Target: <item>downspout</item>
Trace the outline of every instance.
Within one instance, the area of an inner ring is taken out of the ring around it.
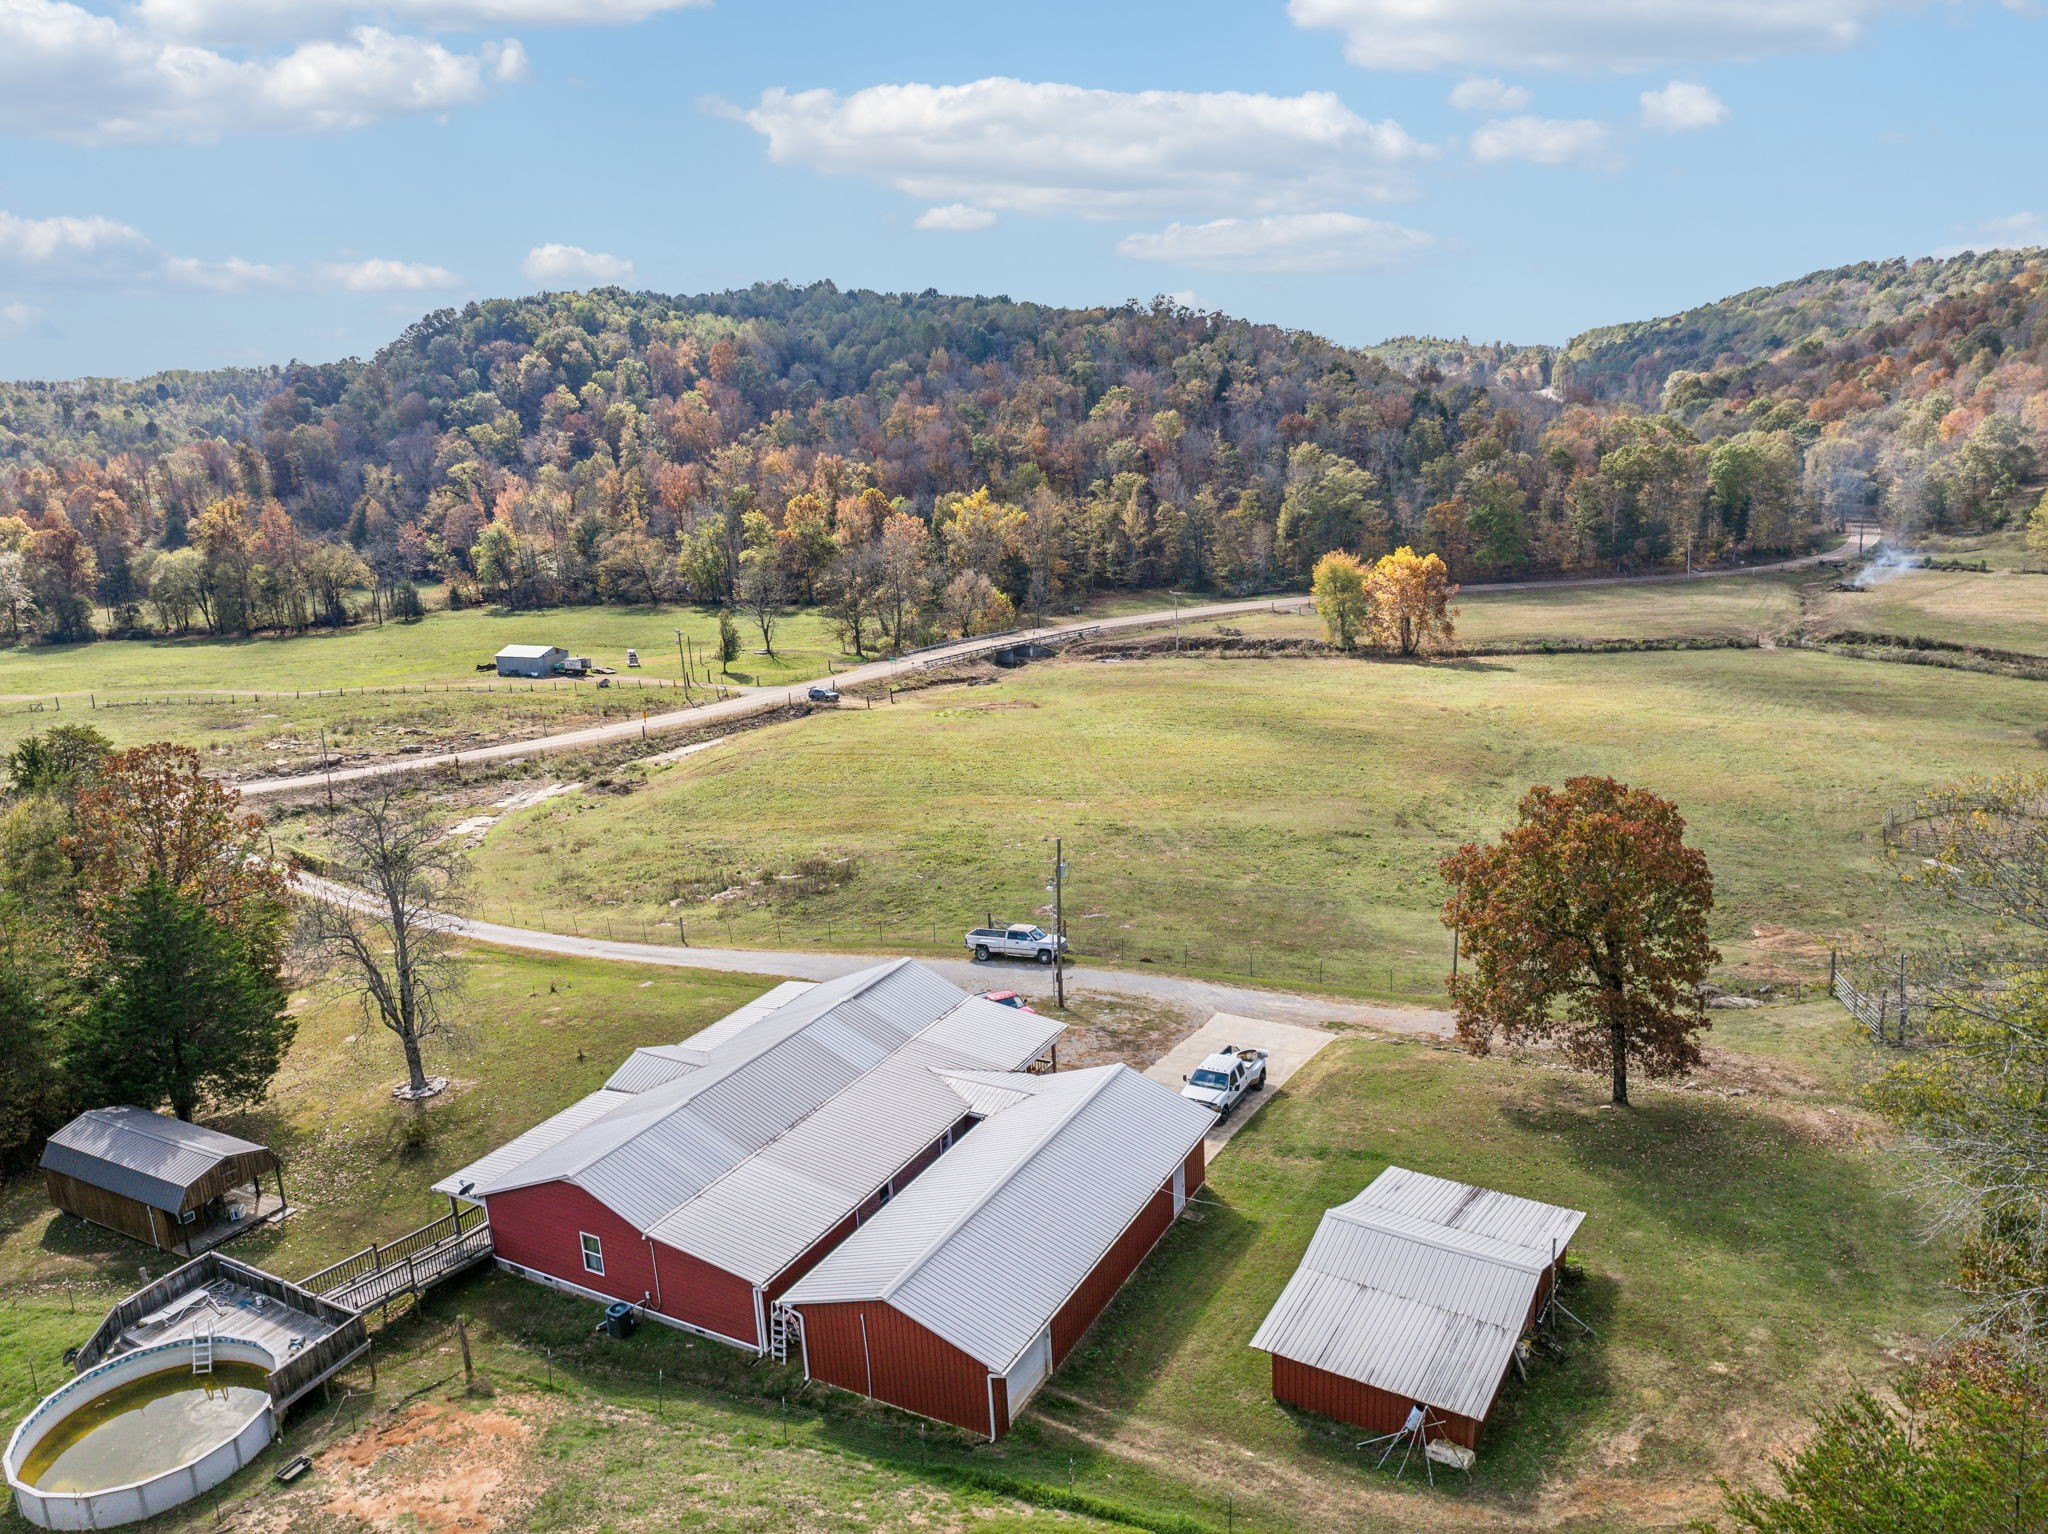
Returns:
[[[761,1354],[765,1356],[768,1349],[768,1330],[765,1309],[765,1291],[759,1286],[752,1286],[754,1317],[756,1324],[756,1343]]]
[[[997,1376],[991,1371],[986,1375],[987,1381],[989,1424],[989,1439],[992,1444],[998,1441],[998,1435],[996,1429],[996,1418],[993,1394],[993,1388]]]
[[[657,1312],[665,1314],[665,1308],[663,1304],[656,1245],[650,1236],[643,1235],[643,1240],[649,1245],[650,1266],[654,1279],[654,1307]]]
[[[872,1375],[872,1363],[864,1308],[859,1314],[867,1385],[866,1394],[869,1399],[874,1399]]]

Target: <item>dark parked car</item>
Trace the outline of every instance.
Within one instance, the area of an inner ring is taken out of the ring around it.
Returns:
[[[810,701],[822,703],[838,703],[842,698],[836,687],[824,684],[810,686],[807,695]]]

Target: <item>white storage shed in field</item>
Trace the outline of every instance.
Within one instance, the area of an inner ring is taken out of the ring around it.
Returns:
[[[503,647],[495,656],[497,675],[505,676],[544,678],[554,675],[554,668],[568,660],[568,652],[560,646],[515,644]]]

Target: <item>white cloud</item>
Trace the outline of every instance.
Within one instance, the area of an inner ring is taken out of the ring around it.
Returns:
[[[914,227],[921,230],[969,232],[987,229],[997,224],[997,216],[994,212],[964,203],[952,203],[927,209],[914,220]]]
[[[521,271],[528,280],[550,286],[565,287],[617,284],[632,279],[636,267],[631,260],[566,244],[550,243],[531,248],[522,262]]]
[[[1719,124],[1729,115],[1726,105],[1711,88],[1693,82],[1673,81],[1661,89],[1643,91],[1640,96],[1644,126],[1660,131],[1674,133],[1703,129]]]
[[[61,0],[0,0],[0,132],[49,137],[90,144],[178,141],[211,142],[231,134],[341,131],[395,117],[438,112],[482,100],[490,85],[523,78],[527,59],[517,41],[482,45],[473,53],[451,52],[439,43],[364,26],[342,39],[311,41],[280,55],[245,59],[163,38]]]
[[[0,209],[0,278],[46,288],[173,290],[224,294],[268,290],[372,292],[437,290],[461,286],[462,279],[443,268],[422,263],[368,259],[303,268],[254,262],[238,257],[212,261],[169,254],[135,227],[98,215],[25,218]]]
[[[190,290],[217,293],[240,293],[269,288],[283,288],[294,285],[293,275],[286,269],[233,257],[219,262],[207,262],[189,258],[167,257],[161,261],[160,274],[166,285]]]
[[[844,96],[829,90],[768,90],[751,109],[706,102],[766,136],[773,161],[878,181],[929,203],[966,202],[985,209],[1102,218],[1139,214],[1246,214],[1302,210],[1343,200],[1381,200],[1409,193],[1408,169],[1436,153],[1393,122],[1374,122],[1356,115],[1330,92],[1283,96],[1236,92],[1114,91],[992,77],[956,87],[913,84],[875,86]]]
[[[1936,249],[1931,254],[1943,258],[1967,252],[2048,247],[2048,216],[2038,212],[2022,211],[1989,219],[1977,226],[1968,238]]]
[[[1132,259],[1169,262],[1186,267],[1215,271],[1328,272],[1388,267],[1408,260],[1437,243],[1428,233],[1339,211],[1221,219],[1194,225],[1174,223],[1157,232],[1131,234],[1117,244],[1118,253]]]
[[[218,45],[257,45],[345,32],[352,25],[370,19],[438,31],[459,31],[514,26],[583,26],[635,24],[662,12],[707,5],[711,0],[369,0],[151,0],[137,0],[135,15],[148,30],[167,38]]]
[[[20,301],[0,302],[0,336],[15,338],[44,337],[56,335],[57,331],[40,308]]]
[[[317,269],[317,281],[325,286],[356,293],[441,291],[461,287],[464,280],[445,268],[425,263],[376,258],[367,258],[350,262],[327,264]]]
[[[1567,120],[1520,116],[1485,122],[1472,134],[1469,147],[1475,159],[1488,163],[1517,159],[1554,166],[1572,163],[1609,163],[1609,129],[1604,123],[1586,119]]]
[[[1533,94],[1524,87],[1508,85],[1494,77],[1470,77],[1454,86],[1446,100],[1456,110],[1487,113],[1516,112],[1529,105]]]
[[[1463,67],[1630,71],[1837,49],[1856,43],[1868,23],[1885,11],[1913,7],[1919,0],[1540,0],[1289,0],[1289,14],[1298,26],[1342,31],[1349,60],[1368,68],[1414,70]]]

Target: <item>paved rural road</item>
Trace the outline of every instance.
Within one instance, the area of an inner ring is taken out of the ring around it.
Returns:
[[[462,752],[418,756],[321,773],[255,780],[237,785],[243,798],[263,797],[445,767],[580,749],[765,714],[802,698],[810,682],[798,682],[656,715],[535,738],[503,742]],[[850,688],[888,682],[942,664],[1026,643],[1054,640],[1080,631],[1105,632],[1172,624],[1177,616],[1169,610],[1020,630],[1005,635],[964,640],[895,659],[876,661],[813,680]],[[1305,603],[1306,597],[1258,599],[1185,607],[1178,614],[1179,621],[1196,622]]]
[[[785,688],[767,688],[681,710],[545,736],[498,743],[461,752],[415,756],[321,773],[252,780],[237,786],[243,798],[259,798],[441,768],[599,746],[768,713],[801,697],[811,682],[797,682]],[[1055,640],[1080,632],[1103,633],[1202,621],[1303,604],[1308,600],[1301,596],[1242,600],[1063,624],[1018,631],[995,638],[964,640],[897,659],[876,661],[824,678],[845,689],[884,683],[942,664],[1025,643]],[[1854,553],[1847,539],[1836,550],[1797,559],[1730,570],[1475,584],[1463,588],[1467,593],[1683,582],[1718,576],[1767,573],[1805,567]]]
[[[1117,994],[1181,1007],[1198,1014],[1230,1013],[1311,1028],[1339,1021],[1415,1036],[1448,1036],[1453,1025],[1450,1012],[1262,990],[1164,974],[1069,965],[1066,982],[1071,990]],[[581,937],[456,917],[439,918],[451,933],[482,943],[566,956],[817,981],[834,978],[880,962],[885,955],[695,947]],[[1051,972],[1033,964],[993,961],[983,965],[965,957],[955,960],[924,958],[920,961],[967,990],[1011,988],[1039,999],[1053,994]],[[301,874],[293,881],[301,894],[367,909],[369,897],[334,882]]]

